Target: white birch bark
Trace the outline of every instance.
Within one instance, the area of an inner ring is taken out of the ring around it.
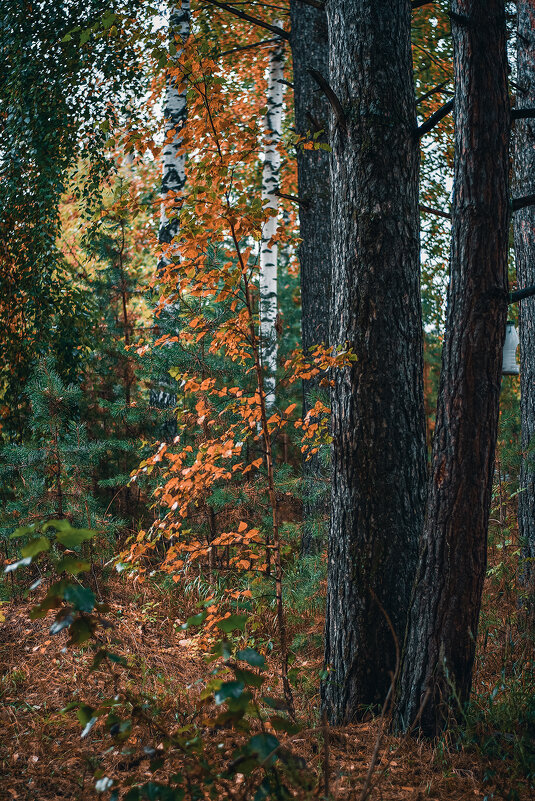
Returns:
[[[173,243],[179,233],[180,194],[184,188],[186,179],[185,166],[185,154],[180,152],[182,144],[182,129],[187,119],[187,100],[186,91],[178,77],[168,73],[166,79],[163,114],[164,124],[164,144],[162,150],[162,174],[160,220],[158,235],[159,244],[167,247],[160,255],[157,266],[158,275],[162,273],[168,265],[178,257],[178,245]],[[178,63],[190,31],[190,0],[182,0],[181,4],[171,5],[169,17],[169,31],[171,62]],[[156,387],[151,390],[151,403],[160,408],[167,408],[175,405],[177,396],[170,390],[167,374],[161,376]],[[172,303],[168,303],[161,311],[156,324],[160,333],[168,333],[177,328],[175,319],[179,309]],[[170,193],[176,193],[177,199],[170,214],[168,208]],[[176,48],[174,55],[172,48]]]
[[[266,407],[269,411],[275,403],[275,394],[277,359],[277,335],[276,326],[278,309],[277,272],[278,249],[277,244],[271,241],[277,232],[278,195],[280,172],[280,154],[278,148],[282,135],[283,101],[284,86],[283,82],[284,54],[283,44],[279,43],[270,53],[268,71],[267,104],[267,112],[264,123],[265,139],[262,184],[262,195],[263,207],[270,210],[270,216],[263,227],[260,251],[260,320],[261,356],[264,369],[264,385],[266,396]]]
[[[179,230],[178,203],[176,213],[169,217],[164,202],[170,192],[179,193],[183,190],[186,178],[185,171],[185,154],[179,152],[182,144],[181,132],[187,118],[187,108],[186,89],[180,87],[180,81],[173,76],[168,75],[166,79],[164,110],[165,139],[162,154],[162,184],[161,193],[162,199],[159,238],[159,244],[170,244],[177,235]],[[182,0],[182,4],[173,6],[170,11],[169,26],[171,45],[176,47],[176,53],[172,59],[177,63],[190,31],[190,0]],[[166,264],[170,261],[164,257]]]

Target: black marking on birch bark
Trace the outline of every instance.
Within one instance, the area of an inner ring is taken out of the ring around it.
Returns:
[[[427,121],[417,128],[417,135],[419,139],[430,131],[448,114],[452,111],[454,101],[452,99],[439,108],[435,113],[431,115]]]

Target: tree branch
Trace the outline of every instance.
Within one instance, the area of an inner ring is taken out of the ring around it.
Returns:
[[[417,105],[423,102],[431,96],[437,93],[445,87],[449,83],[449,79],[448,79],[425,93],[421,96],[416,99],[416,105]]]
[[[237,17],[243,19],[272,32],[282,39],[286,40],[290,40],[290,34],[282,28],[270,24],[264,21],[223,2],[219,2],[219,0],[203,0],[207,3],[227,11]]]
[[[442,120],[453,108],[454,99],[452,99],[438,109],[435,113],[431,115],[427,121],[417,128],[417,134],[419,139],[426,134]]]
[[[512,119],[526,119],[535,117],[535,108],[531,107],[529,108],[512,108],[511,113]]]
[[[264,40],[247,45],[239,46],[229,50],[219,53],[218,57],[222,57],[236,52],[252,49],[269,43],[279,42],[279,37],[275,37],[268,39]]]
[[[340,101],[328,82],[321,73],[313,69],[309,68],[308,71],[313,78],[324,93],[330,104],[340,125],[347,135],[347,124],[344,111]]]
[[[429,207],[425,205],[420,204],[419,207],[420,211],[426,213],[433,214],[444,218],[449,220],[453,219],[451,213]]]
[[[515,198],[511,200],[511,207],[513,212],[524,208],[530,206],[535,205],[535,194],[531,194],[523,197]]]
[[[514,291],[509,293],[509,304],[515,303],[521,300],[531,297],[535,295],[535,286],[532,286],[519,290]]]
[[[308,201],[302,200],[298,197],[290,194],[283,193],[279,190],[276,190],[272,193],[276,196],[280,198],[289,200],[305,207],[310,205]]]

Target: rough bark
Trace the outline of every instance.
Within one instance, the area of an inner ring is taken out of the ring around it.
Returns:
[[[184,188],[186,179],[185,166],[186,155],[181,151],[182,139],[181,132],[187,117],[187,103],[186,90],[175,76],[171,74],[166,77],[164,105],[163,111],[165,140],[162,150],[162,171],[160,223],[158,233],[159,245],[166,246],[159,259],[157,267],[158,273],[162,273],[165,269],[179,255],[174,250],[173,243],[179,232],[179,220],[180,194]],[[182,48],[190,33],[190,0],[182,0],[180,4],[171,6],[169,17],[169,38],[171,43],[177,50],[174,60],[178,62]],[[166,373],[159,376],[156,386],[151,389],[150,400],[152,405],[162,409],[173,407],[176,402],[176,397]],[[158,336],[164,333],[176,332],[178,310],[175,304],[170,303],[160,312],[156,322],[156,331]],[[176,427],[171,423],[164,425],[163,435],[174,436]],[[170,215],[166,200],[176,196],[178,200]]]
[[[522,551],[521,575],[525,584],[531,610],[535,610],[535,373],[535,297],[530,297],[520,301],[519,314],[521,409],[521,433],[523,457],[520,476],[520,488],[518,514]],[[517,0],[517,77],[516,110],[535,107],[535,0]],[[515,123],[514,144],[514,156],[515,196],[524,196],[535,192],[535,119],[518,119]],[[523,208],[514,214],[514,244],[518,286],[523,288],[535,285],[535,206]]]
[[[510,117],[507,78],[504,0],[454,0],[452,8],[455,90],[455,152],[450,284],[432,464],[419,573],[415,587],[400,686],[397,722],[405,730],[419,720],[418,726],[427,736],[435,736],[450,715],[456,715],[469,698],[483,582],[485,578],[487,533],[498,422],[501,367],[507,309],[508,178],[508,137]]]
[[[331,238],[329,152],[322,148],[311,150],[298,145],[297,156],[300,238],[299,253],[302,312],[302,345],[306,354],[312,346],[329,341],[329,306],[331,286]],[[326,78],[329,74],[327,19],[325,9],[312,7],[299,0],[291,0],[290,7],[294,95],[295,128],[298,135],[308,140],[314,137],[316,144],[328,144],[329,108],[327,99],[309,70],[314,70]],[[317,455],[303,462],[303,478],[305,490],[304,523],[301,552],[305,555],[317,551],[324,538],[318,528],[321,517],[326,515],[326,501],[321,492],[321,483],[327,481]],[[303,417],[314,404],[319,388],[319,378],[303,382]]]
[[[264,158],[262,180],[262,196],[263,208],[271,213],[263,227],[260,251],[260,332],[262,365],[264,372],[264,386],[267,410],[271,411],[275,403],[276,374],[277,370],[277,351],[278,277],[278,246],[275,240],[278,224],[278,195],[280,175],[280,156],[279,147],[282,135],[283,100],[284,86],[284,46],[281,42],[270,51],[268,69],[268,81],[266,102],[267,111],[264,123]]]
[[[398,639],[402,640],[417,561],[418,541],[423,523],[426,476],[422,330],[419,284],[418,148],[410,39],[411,9],[409,0],[329,0],[330,83],[346,118],[332,120],[331,201],[333,252],[333,297],[331,317],[331,342],[334,347],[350,344],[358,360],[349,369],[335,372],[332,396],[332,485],[327,604],[325,664],[331,675],[322,688],[322,702],[331,724],[343,724],[358,718],[364,706],[382,704],[389,689],[395,665],[395,644],[386,618],[387,614]]]

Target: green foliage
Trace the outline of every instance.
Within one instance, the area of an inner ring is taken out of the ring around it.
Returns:
[[[65,35],[72,28],[100,24],[100,18],[111,10],[109,0],[68,0],[53,4],[40,0],[29,4],[21,0],[4,0],[0,10],[0,48],[4,63],[0,79],[0,117],[3,121],[0,148],[0,237],[3,243],[0,253],[0,336],[4,349],[0,373],[0,398],[7,407],[3,435],[20,436],[28,410],[21,391],[37,357],[42,357],[52,350],[62,377],[72,382],[79,363],[79,348],[86,344],[86,334],[91,313],[91,300],[73,283],[71,272],[62,257],[56,240],[60,229],[59,201],[68,186],[72,169],[83,151],[88,167],[77,190],[86,205],[94,202],[103,176],[108,174],[112,162],[104,155],[107,135],[97,123],[105,121],[113,128],[121,95],[140,96],[144,85],[135,51],[127,43],[108,36],[96,40],[90,51]],[[111,3],[134,16],[139,0]]]
[[[6,446],[0,453],[0,475],[4,502],[0,517],[0,535],[6,540],[13,528],[13,524],[20,526],[16,536],[32,535],[35,522],[49,517],[57,520],[57,541],[67,548],[76,548],[93,536],[93,529],[97,528],[109,536],[117,530],[119,522],[106,513],[93,493],[94,471],[108,446],[106,442],[92,442],[88,440],[86,428],[80,420],[80,409],[84,397],[79,387],[65,384],[55,369],[52,359],[48,358],[40,362],[27,388],[31,411],[29,426],[31,433],[24,443]],[[32,557],[49,548],[46,537],[33,538],[23,549],[23,558]],[[64,562],[64,569],[73,574],[82,570],[82,565],[76,560]]]

